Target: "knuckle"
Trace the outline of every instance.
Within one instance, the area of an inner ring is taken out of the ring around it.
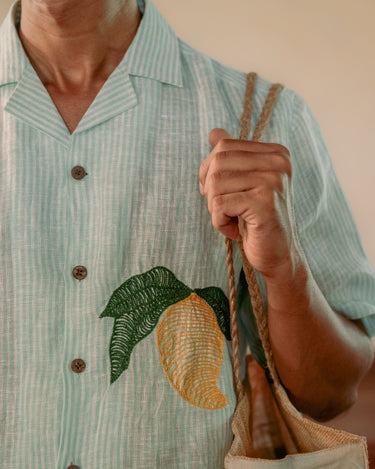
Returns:
[[[229,152],[225,151],[224,151],[217,153],[212,160],[210,167],[211,177],[216,174],[220,174],[222,176],[218,176],[219,178],[223,178],[223,173],[225,166],[223,163],[225,159],[229,156]]]
[[[199,173],[203,172],[206,168],[208,163],[206,158],[205,161],[204,159],[200,165],[199,172]]]
[[[211,170],[213,173],[220,172],[222,165],[223,158],[223,153],[225,154],[225,152],[219,152],[221,153],[216,154],[212,161],[211,166]]]
[[[223,171],[217,170],[218,171],[214,171],[211,176],[211,180],[212,188],[214,191],[218,189],[225,178],[225,174]]]
[[[215,148],[217,151],[218,152],[226,151],[226,150],[230,144],[231,143],[231,139],[227,139],[223,138],[219,140]]]
[[[216,159],[217,164],[219,164],[229,157],[230,155],[229,151],[227,150],[221,150],[217,152],[215,156],[215,161]]]
[[[199,170],[199,179],[202,183],[205,173],[207,172],[207,168],[208,164],[206,160],[204,160],[201,164]]]
[[[278,145],[280,150],[281,154],[285,156],[289,159],[290,159],[290,153],[288,148],[280,144]]]
[[[288,148],[281,144],[275,143],[274,142],[273,147],[277,153],[283,156],[288,159],[290,159],[291,156]]]
[[[224,206],[225,202],[224,197],[221,195],[217,195],[212,197],[212,208],[213,212],[217,212],[222,210]]]

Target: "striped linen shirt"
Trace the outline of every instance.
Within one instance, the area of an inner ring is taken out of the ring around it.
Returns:
[[[221,127],[238,137],[247,74],[219,63],[180,40],[150,0],[139,2],[142,20],[132,44],[71,135],[24,52],[16,31],[19,9],[15,3],[0,29],[0,460],[1,469],[67,469],[71,464],[81,469],[169,468],[174,469],[220,469],[232,441],[231,422],[235,405],[227,326],[227,280],[224,239],[212,226],[205,198],[200,195],[198,175],[200,164],[211,151],[208,135],[212,128]],[[313,275],[332,308],[354,319],[361,318],[370,336],[375,335],[375,275],[365,254],[318,125],[304,99],[287,87],[281,93],[263,141],[280,143],[290,150],[293,168],[292,181],[298,234]],[[252,132],[271,82],[260,77],[257,82]],[[254,334],[244,297],[241,312],[242,332],[250,340]],[[235,270],[240,272],[240,255],[235,251]]]

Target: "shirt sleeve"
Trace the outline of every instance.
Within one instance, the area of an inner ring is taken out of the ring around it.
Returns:
[[[288,90],[288,95],[293,97],[294,103],[289,134],[288,148],[291,155],[293,172],[292,179],[294,206],[294,214],[299,240],[304,252],[312,274],[316,282],[332,309],[354,320],[360,319],[370,337],[375,337],[375,273],[364,251],[355,222],[339,181],[323,136],[316,119],[307,103],[298,93]],[[260,365],[267,367],[253,314],[245,279],[242,272],[238,284],[238,319],[241,333],[249,344],[253,355]],[[257,276],[267,312],[266,286],[262,277],[257,271]]]
[[[331,307],[351,319],[361,319],[369,336],[375,337],[375,273],[364,251],[355,222],[339,181],[320,128],[310,108],[302,97],[294,93],[295,105],[290,136],[289,150],[292,156],[294,204],[295,217],[299,239],[314,278]]]

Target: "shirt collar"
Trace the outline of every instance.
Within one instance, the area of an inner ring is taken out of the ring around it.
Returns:
[[[129,74],[157,80],[162,82],[181,87],[183,86],[182,79],[179,46],[179,41],[174,31],[150,0],[137,0],[140,10],[143,14],[142,19],[135,36],[123,59],[124,63]],[[0,27],[0,85],[18,82],[22,76],[26,64],[28,60],[18,36],[15,25],[20,12],[20,2],[15,2]]]
[[[12,6],[0,28],[0,86],[6,84],[18,82],[22,75],[26,64],[28,60],[18,36],[15,25],[17,21],[20,10],[20,4],[16,2]]]

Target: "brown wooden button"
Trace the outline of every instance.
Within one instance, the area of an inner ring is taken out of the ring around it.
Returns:
[[[83,179],[87,174],[84,168],[80,166],[76,166],[71,170],[71,174],[74,179],[79,180]]]
[[[83,280],[87,275],[87,269],[83,266],[75,266],[72,272],[74,277],[79,280]]]
[[[81,469],[76,465],[71,465],[66,468],[68,469]]]
[[[86,367],[86,366],[85,362],[81,359],[74,359],[71,363],[71,369],[76,373],[80,373],[84,371]]]

